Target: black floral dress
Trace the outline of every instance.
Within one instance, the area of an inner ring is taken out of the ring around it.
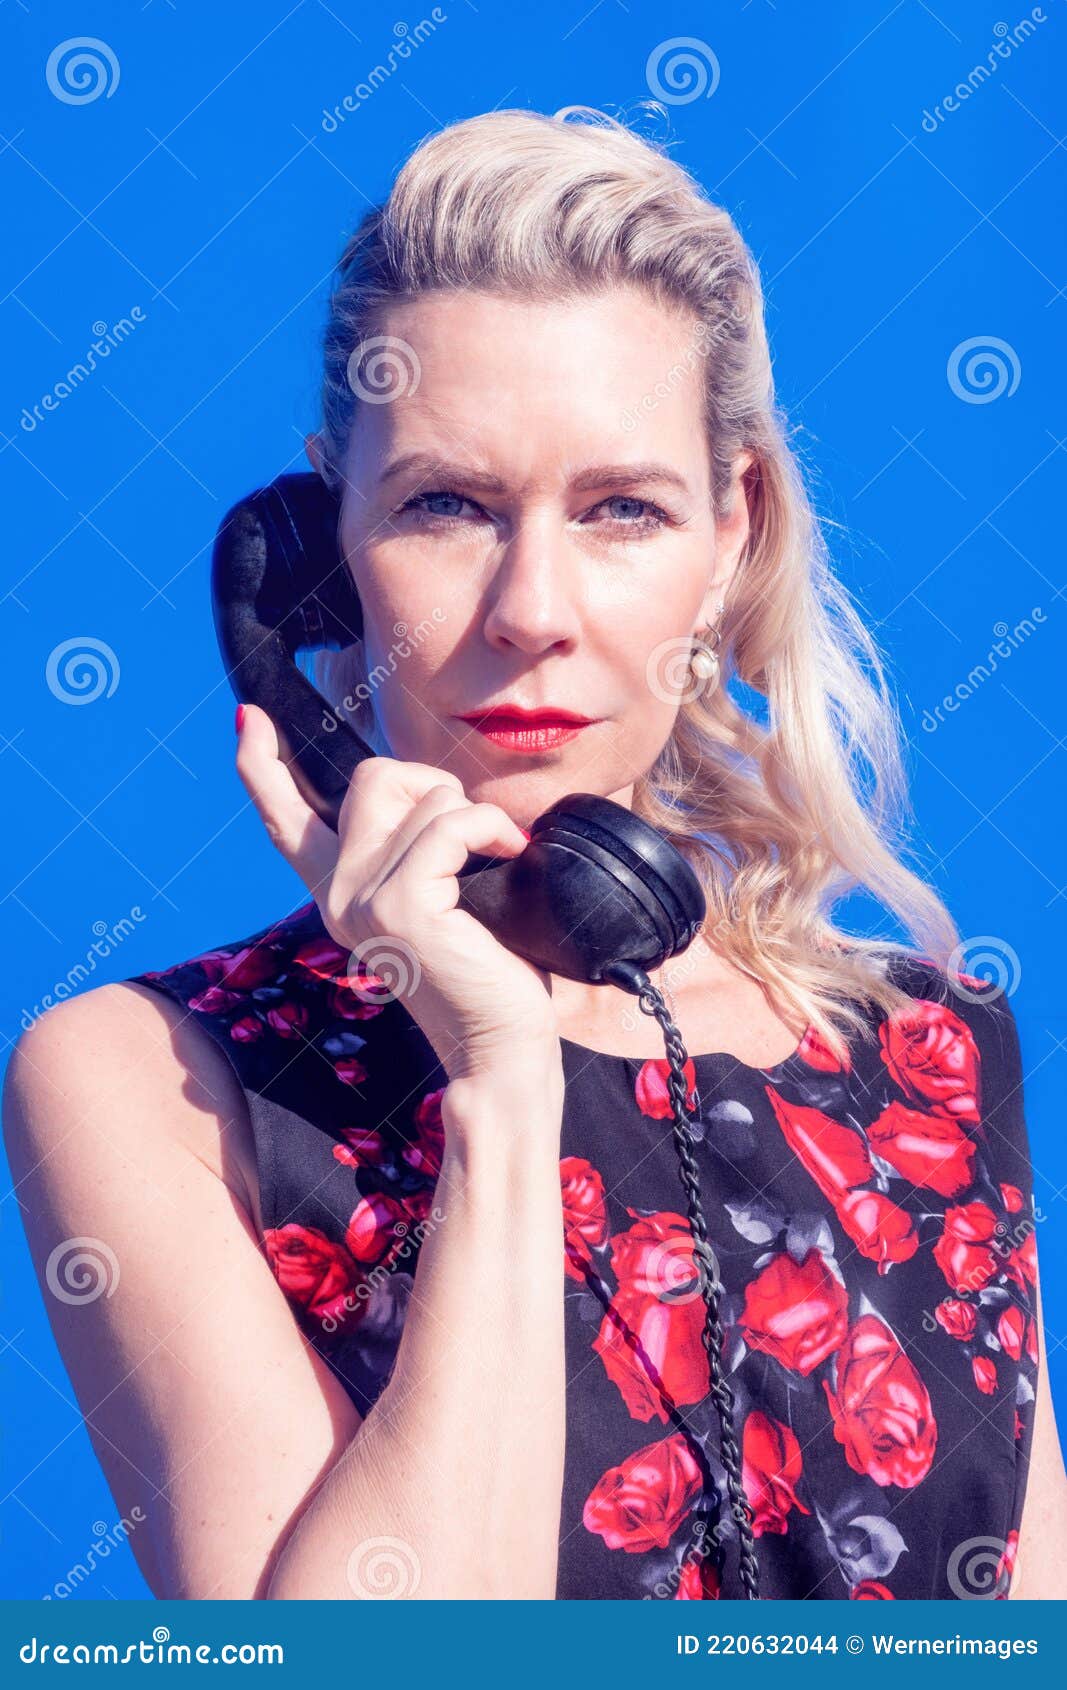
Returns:
[[[1026,1485],[1037,1375],[1035,1220],[1016,1024],[1003,994],[901,950],[891,966],[912,1000],[905,1014],[874,1021],[841,1067],[812,1029],[780,1064],[760,1071],[720,1052],[692,1056],[688,1068],[703,1205],[724,1285],[725,1360],[736,1398],[744,1482],[753,1513],[763,1598],[1001,1598],[1008,1594]],[[567,1434],[557,1598],[710,1599],[742,1594],[701,1337],[703,1317],[666,1092],[667,1062],[601,1054],[563,1039],[565,1098],[560,1162],[567,1383]],[[366,1417],[391,1373],[425,1231],[432,1226],[443,1142],[440,1101],[447,1078],[417,1023],[369,974],[354,974],[311,903],[256,934],[134,980],[176,999],[227,1053],[247,1099],[255,1140],[266,1256],[298,1324]],[[694,1546],[704,1532],[717,1547],[702,1564]],[[477,1288],[464,1318],[478,1320]]]

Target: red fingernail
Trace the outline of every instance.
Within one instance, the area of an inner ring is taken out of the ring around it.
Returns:
[[[240,734],[245,711],[245,706],[242,702],[237,705],[235,716],[235,733]]]
[[[524,828],[519,827],[520,832],[522,832],[527,840],[530,840],[531,836],[530,832]]]

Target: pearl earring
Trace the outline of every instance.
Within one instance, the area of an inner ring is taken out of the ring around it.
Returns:
[[[697,681],[704,683],[700,690],[712,691],[719,680],[720,664],[716,649],[720,643],[724,605],[720,600],[715,627],[707,626],[706,636],[697,634],[689,661],[690,672]]]

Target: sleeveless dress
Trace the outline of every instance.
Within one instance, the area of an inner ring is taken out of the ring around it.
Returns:
[[[812,1029],[781,1064],[756,1070],[721,1052],[691,1055],[687,1071],[703,1207],[722,1278],[725,1349],[764,1599],[1005,1598],[1009,1589],[1026,1486],[1037,1377],[1035,1219],[1016,1021],[996,985],[945,972],[901,949],[890,966],[911,1000],[905,1014],[869,1020],[842,1067]],[[563,1038],[565,1092],[560,1163],[567,1396],[557,1599],[710,1599],[743,1595],[701,1336],[704,1317],[670,1117],[665,1062],[598,1053]],[[447,1076],[413,1016],[370,975],[352,973],[312,902],[255,934],[132,980],[176,1000],[227,1054],[248,1102],[264,1218],[262,1247],[300,1329],[366,1417],[391,1374],[425,1231],[432,1226],[443,1143],[440,1102]],[[703,1529],[717,1545],[702,1570],[695,1550]],[[479,1319],[475,1286],[465,1318]]]

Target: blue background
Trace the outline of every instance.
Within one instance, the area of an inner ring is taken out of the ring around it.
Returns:
[[[141,909],[145,918],[95,978],[126,978],[252,931],[306,896],[268,841],[233,768],[233,699],[217,658],[206,588],[215,525],[235,498],[286,467],[303,468],[302,435],[317,422],[318,342],[331,270],[346,233],[420,139],[445,123],[495,107],[600,106],[639,121],[649,55],[670,37],[699,35],[722,71],[714,93],[667,106],[676,155],[733,213],[763,269],[778,387],[839,567],[886,651],[908,734],[918,864],[946,899],[964,937],[991,935],[1014,968],[1037,1201],[1053,1224],[1039,1232],[1051,1377],[1067,1422],[1064,1079],[1063,588],[1065,257],[1063,93],[1067,70],[1064,0],[1045,0],[1045,20],[954,112],[926,117],[1027,10],[962,0],[832,4],[729,0],[714,7],[547,0],[530,30],[507,0],[447,0],[444,23],[332,134],[321,119],[389,53],[397,5],[278,0],[24,7],[10,0],[0,16],[6,254],[3,293],[4,704],[3,1025],[9,1045],[24,1014],[87,953],[94,933]],[[2,1201],[2,1342],[6,1374],[0,1519],[4,1595],[42,1597],[116,1517],[45,1317],[12,1193]],[[57,43],[86,34],[105,39],[120,67],[111,96],[72,106],[49,91],[45,63]],[[110,695],[76,708],[49,689],[45,666],[59,643],[87,635],[111,648],[117,684]],[[22,420],[93,341],[137,305],[144,320],[95,372],[30,431]],[[964,341],[994,336],[1016,389],[993,399],[953,391],[948,363]],[[1013,628],[1038,607],[1045,619],[935,732],[925,716],[988,655],[998,624]],[[86,1597],[148,1595],[128,1549],[81,1586]],[[860,902],[855,917],[872,930],[880,915]],[[176,1274],[189,1242],[172,1239]],[[431,7],[401,15],[412,29]]]

